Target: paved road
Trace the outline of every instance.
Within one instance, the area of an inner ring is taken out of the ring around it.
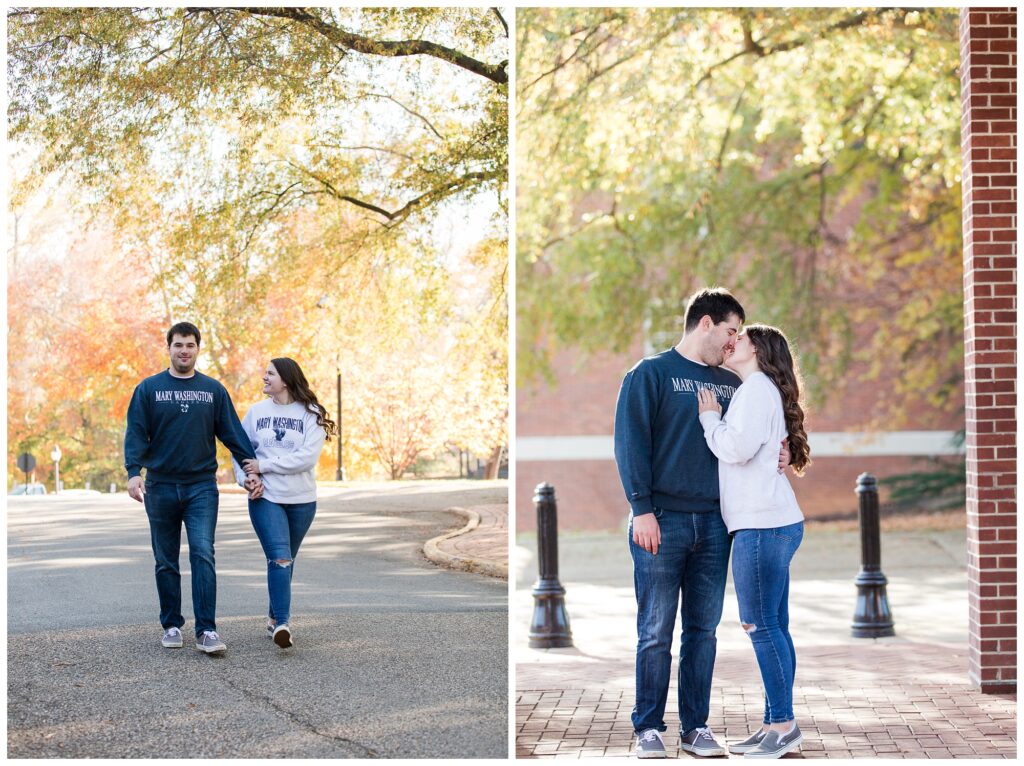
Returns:
[[[190,649],[162,650],[148,529],[143,508],[124,494],[97,498],[10,498],[8,522],[8,753],[9,757],[431,757],[505,757],[507,753],[507,585],[491,578],[437,568],[420,556],[423,541],[463,524],[461,517],[442,511],[448,506],[504,502],[505,482],[404,482],[323,489],[317,517],[297,560],[292,601],[296,648],[282,653],[262,635],[266,605],[265,561],[247,517],[244,496],[222,495],[217,537],[218,627],[229,648],[225,657],[208,657]],[[192,628],[187,555],[182,547],[184,613]]]

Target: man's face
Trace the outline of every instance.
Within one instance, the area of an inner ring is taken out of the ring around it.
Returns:
[[[198,355],[199,347],[194,336],[190,335],[185,336],[174,334],[168,349],[171,364],[176,373],[186,375],[193,371]]]
[[[722,365],[732,354],[735,348],[735,339],[740,329],[742,322],[736,314],[728,314],[725,320],[716,324],[710,324],[710,317],[706,318],[710,326],[706,331],[706,336],[703,348],[702,361],[709,366],[717,367]]]

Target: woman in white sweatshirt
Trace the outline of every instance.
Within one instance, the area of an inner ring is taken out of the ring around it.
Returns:
[[[292,631],[289,625],[292,577],[296,555],[316,513],[316,487],[315,468],[325,441],[338,431],[311,389],[299,365],[291,358],[274,358],[268,365],[263,378],[263,393],[271,397],[252,406],[241,423],[251,441],[257,459],[234,464],[237,481],[244,486],[247,476],[259,475],[262,480],[262,490],[257,489],[249,503],[250,517],[267,559],[270,609],[267,633],[280,648],[287,648],[293,645]]]
[[[751,639],[764,684],[766,700],[763,726],[746,740],[729,747],[730,751],[751,758],[777,758],[798,747],[802,739],[791,704],[796,657],[788,626],[789,565],[803,537],[803,516],[786,476],[778,471],[778,444],[788,436],[792,467],[799,476],[810,463],[798,373],[786,339],[781,330],[763,325],[750,325],[736,338],[735,351],[726,364],[742,378],[724,419],[713,392],[701,390],[698,410],[707,443],[719,462],[721,514],[733,539],[733,574],[742,625]]]

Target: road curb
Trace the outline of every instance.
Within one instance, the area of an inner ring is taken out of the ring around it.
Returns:
[[[506,580],[508,579],[508,565],[482,558],[449,553],[440,549],[439,544],[447,540],[467,534],[478,528],[481,521],[480,515],[472,510],[459,507],[449,507],[446,511],[458,514],[466,518],[468,522],[459,529],[428,540],[423,547],[424,556],[437,565],[452,569],[472,572]]]

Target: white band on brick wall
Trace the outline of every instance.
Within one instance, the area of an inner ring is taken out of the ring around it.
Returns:
[[[814,432],[808,436],[813,457],[931,456],[964,454],[963,448],[954,444],[954,431],[898,431],[894,432]],[[614,460],[613,437],[608,435],[586,436],[519,436],[516,441],[516,461],[553,461]]]

